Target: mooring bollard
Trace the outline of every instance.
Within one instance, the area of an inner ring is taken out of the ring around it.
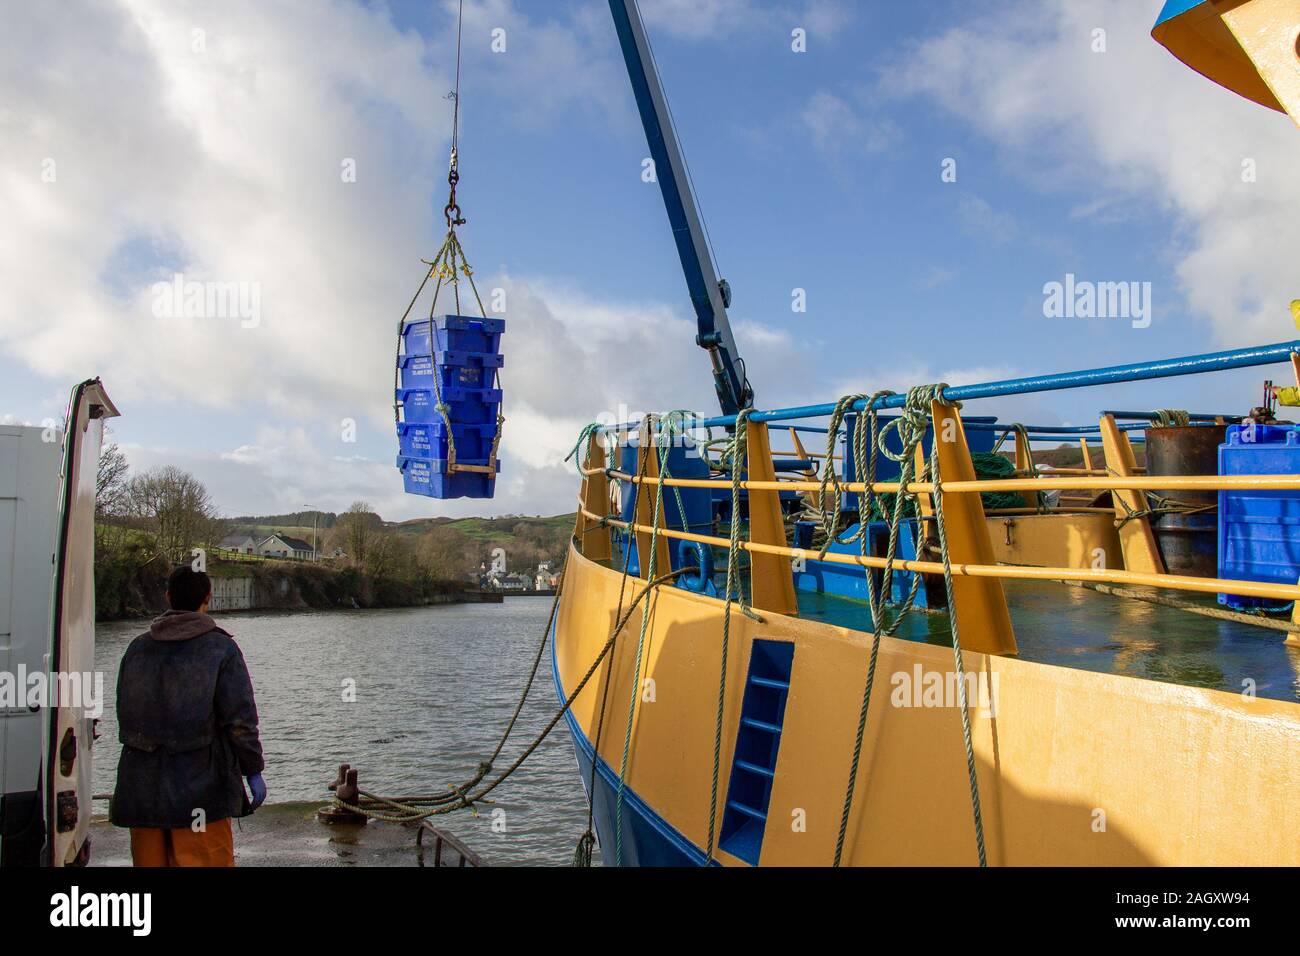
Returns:
[[[360,795],[357,770],[352,768],[350,764],[344,763],[339,766],[337,778],[327,787],[336,794],[336,799],[350,803],[355,803]],[[365,825],[369,820],[365,814],[336,805],[326,805],[317,810],[318,819],[327,824],[354,824]]]

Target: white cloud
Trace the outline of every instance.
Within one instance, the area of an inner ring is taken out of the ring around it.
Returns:
[[[1272,342],[1295,336],[1286,304],[1300,292],[1295,250],[1300,248],[1300,180],[1293,175],[1300,141],[1288,119],[1222,90],[1181,64],[1148,36],[1161,3],[1112,0],[1087,5],[1057,0],[1028,3],[986,14],[918,44],[889,76],[894,91],[928,96],[1004,148],[1007,160],[1044,191],[1088,186],[1104,198],[1076,208],[1076,215],[1122,219],[1137,211],[1169,210],[1183,229],[1167,250],[1152,250],[1153,263],[1162,253],[1174,257],[1181,288],[1193,313],[1210,318],[1216,338],[1225,346]],[[1106,28],[1108,52],[1092,53],[1092,30]],[[1257,163],[1258,181],[1242,182],[1242,163],[1249,158]]]
[[[552,121],[562,110],[573,109],[595,113],[605,122],[625,122],[629,91],[612,24],[603,3],[563,11],[563,20],[553,17],[563,8],[547,3],[525,3],[522,8],[513,0],[479,0],[465,4],[464,41],[465,75],[473,75],[475,87],[515,105],[508,118],[515,124],[536,127]],[[499,29],[506,48],[500,53],[492,52],[492,38]],[[444,11],[451,17],[456,13],[458,0],[443,0]],[[450,30],[443,45],[451,53]],[[466,93],[467,105],[476,93]]]
[[[996,245],[1003,245],[1015,238],[1020,230],[1014,216],[1007,212],[995,209],[988,201],[977,195],[964,193],[957,201],[957,218],[963,230],[973,236],[990,242]]]
[[[833,42],[855,15],[852,5],[836,0],[809,0],[803,3],[764,3],[759,0],[640,0],[640,8],[652,41],[660,33],[691,41],[728,38],[756,33],[769,29],[786,37],[796,26],[808,30],[810,43]]]
[[[147,407],[156,418],[172,405],[249,416],[258,440],[199,452],[172,446],[161,427],[125,448],[136,469],[169,462],[192,468],[226,512],[338,508],[365,497],[390,516],[572,508],[572,472],[560,479],[559,463],[583,423],[627,393],[677,406],[690,394],[711,402],[704,355],[683,362],[694,325],[660,305],[594,302],[570,290],[498,276],[509,297],[505,463],[497,502],[437,503],[405,496],[391,458],[370,461],[319,437],[321,425],[352,417],[362,429],[390,431],[394,306],[418,281],[430,226],[428,207],[445,165],[452,47],[442,30],[429,41],[394,27],[383,7],[331,1],[272,4],[243,1],[199,7],[154,0],[125,0],[82,12],[74,30],[54,6],[35,4],[9,12],[0,46],[0,350],[41,375],[76,381],[90,368],[103,377],[124,412]],[[626,112],[624,83],[612,81],[616,52],[591,52],[610,25],[580,11],[572,22],[525,18],[506,0],[466,7],[466,37],[488,37],[493,26],[506,28],[510,56],[493,56],[484,42],[467,41],[466,56],[491,60],[478,74],[531,123],[578,104]],[[238,317],[157,318],[153,285],[176,272],[193,282],[239,282],[260,296],[260,324],[244,329]],[[629,370],[617,369],[628,349],[642,360]],[[341,176],[347,159],[356,163],[356,183]]]
[[[821,90],[812,95],[801,110],[800,119],[818,149],[834,159],[846,159],[856,155],[877,153],[889,147],[899,135],[896,129],[890,122],[866,118],[858,108],[829,91]]]
[[[412,274],[412,249],[420,248],[425,226],[422,211],[441,147],[444,79],[427,65],[419,36],[399,33],[382,15],[348,4],[304,7],[244,3],[197,10],[153,0],[133,0],[119,7],[93,6],[74,31],[55,7],[32,5],[12,13],[0,43],[3,153],[0,170],[8,210],[0,238],[0,345],[39,373],[71,379],[94,367],[126,402],[186,398],[221,408],[256,393],[270,410],[299,415],[314,411],[321,396],[356,411],[376,404],[369,382],[382,381],[391,348],[387,335],[358,334],[368,327],[385,328],[372,313]],[[244,283],[260,290],[260,326],[242,329],[237,318],[161,319],[152,314],[153,282],[177,270],[189,280]],[[151,239],[168,249],[167,262],[130,260]],[[358,182],[342,182],[341,163],[356,159]],[[44,159],[53,160],[54,182],[43,181]],[[106,272],[123,295],[108,294]]]
[[[681,38],[695,40],[723,35],[752,26],[759,12],[756,0],[644,0],[640,4],[642,15],[652,39],[656,30]]]

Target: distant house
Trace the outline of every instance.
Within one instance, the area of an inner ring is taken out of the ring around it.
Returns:
[[[266,538],[258,545],[256,553],[264,557],[307,560],[311,558],[314,552],[311,544],[300,539],[276,533]]]
[[[258,539],[245,534],[233,534],[225,537],[218,544],[219,549],[250,555],[256,554],[259,544]]]
[[[547,591],[554,590],[558,583],[558,576],[552,568],[551,562],[541,562],[538,567],[535,577],[534,589],[540,591]]]
[[[532,586],[533,582],[531,576],[524,574],[506,573],[493,571],[488,576],[488,586],[499,590],[516,591],[528,591]]]

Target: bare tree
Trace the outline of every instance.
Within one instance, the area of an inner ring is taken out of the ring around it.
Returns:
[[[116,443],[110,441],[102,447],[98,465],[96,479],[96,518],[119,514],[125,505],[128,480],[128,463],[124,454]],[[106,427],[105,438],[110,434]]]
[[[136,476],[129,482],[127,494],[130,514],[154,537],[157,551],[173,563],[188,561],[192,547],[211,545],[219,526],[214,506],[205,487],[191,474],[173,466],[163,466]]]
[[[343,547],[351,559],[363,567],[367,566],[367,561],[374,537],[372,525],[373,508],[368,502],[355,501],[344,514],[339,517],[337,524],[341,531],[344,543]]]

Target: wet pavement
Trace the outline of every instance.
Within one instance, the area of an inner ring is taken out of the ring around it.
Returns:
[[[362,825],[326,824],[317,820],[316,811],[323,802],[291,802],[265,805],[252,816],[235,821],[236,866],[380,866],[413,867],[433,864],[432,843],[426,833],[423,857],[416,843],[417,828],[379,822]],[[91,828],[91,866],[130,866],[129,830],[113,827],[102,815],[96,817]]]

